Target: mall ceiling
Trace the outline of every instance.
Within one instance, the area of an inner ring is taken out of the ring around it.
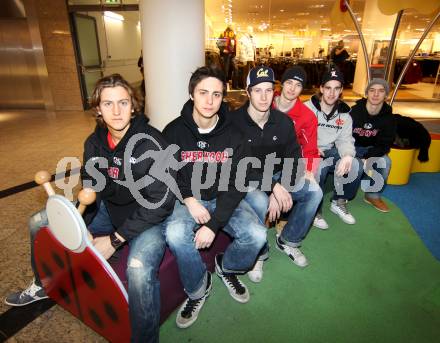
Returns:
[[[355,34],[354,28],[350,28],[330,22],[330,14],[335,3],[339,3],[339,0],[205,0],[205,9],[214,31],[221,31],[232,21],[232,27],[237,31],[246,31],[248,26],[252,26],[255,32],[296,34],[301,31],[307,37],[307,31],[318,28],[322,30],[327,36],[338,35],[344,35],[349,36]],[[402,18],[399,32],[406,32],[406,37],[418,38],[436,13],[426,15],[418,12],[414,9],[406,9]],[[356,15],[361,27],[365,0],[351,0],[350,3]],[[101,0],[67,0],[70,5],[99,4]],[[121,4],[137,4],[139,0],[121,0]],[[432,32],[440,32],[440,20],[431,31]],[[419,0],[423,1],[440,1],[436,0]],[[229,16],[229,7],[231,11]]]
[[[205,0],[206,11],[212,22],[212,25],[216,31],[218,26],[223,27],[228,24],[229,13],[228,9],[231,4],[232,20],[235,29],[245,30],[249,26],[253,26],[255,30],[261,30],[265,27],[273,33],[305,31],[314,27],[320,27],[330,34],[341,34],[350,35],[354,33],[354,26],[349,33],[348,28],[343,25],[336,25],[330,21],[330,14],[335,4],[339,5],[339,0],[222,0]],[[426,15],[422,14],[413,9],[406,9],[401,21],[400,31],[406,31],[414,33],[417,37],[421,35],[420,29],[424,29],[436,13]],[[351,0],[350,4],[357,17],[361,27],[365,0]],[[434,29],[440,30],[440,23],[439,21]],[[436,0],[420,0],[423,1],[438,1]]]

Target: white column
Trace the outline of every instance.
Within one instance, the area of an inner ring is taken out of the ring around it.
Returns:
[[[304,49],[304,53],[303,57],[306,58],[314,58],[318,56],[319,48],[320,48],[321,34],[321,25],[319,24],[314,23],[308,26],[309,33],[309,39],[311,40],[305,40]]]
[[[366,0],[364,12],[361,24],[361,29],[364,36],[370,62],[371,64],[371,56],[374,43],[375,40],[390,40],[396,18],[396,15],[384,15],[379,9],[377,4],[379,0]],[[360,43],[359,45],[357,60],[353,85],[353,92],[361,96],[364,96],[367,78],[366,69],[363,52]]]
[[[198,67],[204,65],[204,35],[205,19],[204,0],[142,0],[139,1],[142,33],[142,47],[143,51],[146,94],[146,113],[150,120],[151,125],[161,130],[172,120],[178,116],[183,105],[189,98],[188,89],[188,83],[192,72]]]

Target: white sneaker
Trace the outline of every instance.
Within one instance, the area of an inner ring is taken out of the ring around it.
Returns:
[[[308,266],[308,261],[304,254],[303,254],[299,248],[292,247],[288,245],[283,243],[280,238],[280,236],[276,236],[276,245],[279,250],[287,254],[290,259],[298,266],[302,268]]]
[[[252,270],[250,270],[247,274],[249,278],[252,282],[258,283],[261,282],[263,275],[263,267],[264,261],[262,260],[257,260]]]
[[[316,214],[316,215],[313,222],[313,226],[322,230],[325,230],[329,228],[329,226],[325,219],[323,218],[321,214]]]
[[[339,199],[335,200],[332,200],[330,208],[331,211],[339,216],[342,220],[343,221],[348,224],[355,224],[356,222],[355,218],[350,213],[347,208],[347,203],[348,201],[344,199]]]

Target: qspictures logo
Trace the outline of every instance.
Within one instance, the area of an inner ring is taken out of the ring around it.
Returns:
[[[309,159],[278,158],[275,153],[268,154],[263,161],[255,157],[248,156],[233,161],[233,150],[229,148],[222,151],[211,152],[203,151],[181,151],[178,145],[173,144],[163,148],[155,138],[145,133],[138,133],[130,138],[126,146],[122,160],[123,171],[111,180],[104,175],[109,173],[109,161],[103,157],[91,157],[85,164],[84,168],[90,179],[83,180],[83,187],[93,188],[97,192],[102,192],[109,182],[113,182],[128,190],[135,200],[143,207],[149,209],[160,208],[172,192],[182,203],[183,199],[178,184],[178,172],[188,164],[192,164],[192,172],[186,169],[183,173],[189,176],[186,186],[190,188],[194,197],[200,200],[202,191],[214,187],[220,192],[226,192],[230,190],[230,184],[234,185],[237,191],[246,192],[256,189],[267,192],[271,191],[274,180],[279,183],[289,192],[300,191],[305,184],[304,171]],[[363,168],[365,174],[369,176],[369,180],[362,180],[360,189],[370,192],[376,192],[381,190],[384,184],[384,179],[377,169],[382,169],[386,167],[385,158],[370,158],[362,162],[354,157],[352,161],[352,167],[346,175],[334,178],[335,189],[338,195],[344,195],[344,185],[355,181],[359,168]],[[79,183],[79,174],[72,175],[67,179],[61,177],[55,180],[57,187],[64,190],[65,196],[72,200],[73,196],[73,190]],[[71,170],[81,164],[77,158],[65,157],[57,164],[57,175],[64,175],[70,164]],[[333,156],[325,159],[318,158],[312,163],[319,166],[314,179],[318,180],[322,169],[340,163],[340,159],[335,162]],[[165,185],[163,195],[150,196],[148,187],[157,182]],[[140,153],[137,148],[142,142],[151,148]],[[258,179],[248,179],[251,169],[257,170]],[[318,190],[319,186],[317,182],[311,182],[309,191]],[[151,202],[152,197],[157,201]],[[180,155],[181,160],[176,159]]]

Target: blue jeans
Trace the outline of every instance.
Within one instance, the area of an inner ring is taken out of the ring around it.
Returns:
[[[380,198],[386,185],[387,179],[389,175],[391,167],[391,159],[387,156],[389,155],[385,155],[380,157],[368,159],[362,179],[361,185],[361,189],[365,192],[365,195],[371,198]],[[356,146],[356,157],[361,158],[365,155],[367,151],[370,147],[366,147]],[[370,176],[371,171],[376,172],[381,179],[373,180]]]
[[[363,164],[361,160],[357,158],[353,158],[352,166],[349,172],[345,177],[334,175],[334,192],[332,198],[334,200],[341,199],[350,200],[354,198],[359,187],[363,171]],[[324,189],[326,180],[329,173],[334,173],[336,165],[341,158],[336,148],[332,148],[324,152],[324,156],[319,168],[319,184],[322,190]],[[349,177],[352,181],[346,181]]]
[[[130,249],[127,266],[128,289],[129,303],[129,312],[131,328],[131,342],[159,342],[160,309],[160,286],[158,276],[158,270],[164,254],[166,245],[163,230],[163,226],[160,224],[146,230],[129,242]],[[89,226],[89,230],[92,235],[108,235],[115,230],[112,224],[104,202],[101,202],[98,212]],[[35,264],[33,249],[35,236],[41,227],[48,225],[46,211],[42,210],[32,216],[29,222],[29,226],[31,237],[31,264],[34,272],[36,284],[41,286],[41,282]]]
[[[317,185],[312,185],[309,180],[305,180],[304,186],[301,189],[291,192],[292,199],[296,202],[291,210],[289,211],[287,223],[284,228],[281,234],[282,240],[288,245],[295,247],[299,247],[306,236],[316,213],[318,207],[322,200],[323,194],[321,188]],[[269,198],[266,193],[258,191],[253,191],[248,193],[245,199],[255,211],[262,222],[264,222],[269,204]],[[264,249],[260,255],[259,259],[264,259],[267,254]],[[274,180],[279,179],[279,174],[274,175]]]
[[[172,252],[176,258],[179,269],[180,278],[187,294],[192,299],[197,299],[203,296],[206,289],[207,281],[207,270],[206,266],[203,262],[194,242],[195,230],[200,226],[193,219],[186,206],[176,201],[173,213],[165,222],[165,232],[167,242]],[[222,230],[232,237],[233,241],[227,248],[223,256],[222,267],[223,271],[227,273],[243,273],[248,271],[253,265],[259,252],[266,241],[266,229],[260,222],[255,213],[246,202],[241,201],[233,213],[228,223]],[[216,199],[208,201],[200,200],[200,203],[212,214],[216,207]]]

